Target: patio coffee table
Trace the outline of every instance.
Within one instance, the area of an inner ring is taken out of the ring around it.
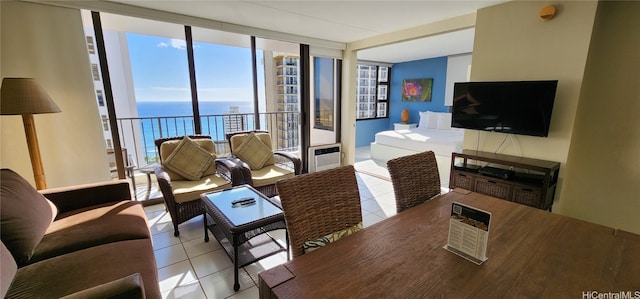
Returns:
[[[267,197],[248,185],[242,185],[229,189],[205,193],[200,196],[205,210],[203,214],[204,220],[205,242],[209,242],[209,230],[213,234],[220,244],[225,250],[234,264],[234,290],[238,291],[240,286],[238,280],[238,272],[240,268],[280,252],[286,251],[289,260],[288,251],[289,247],[288,234],[285,248],[269,235],[264,233],[278,229],[287,229],[283,213],[280,207]],[[211,217],[214,223],[209,224],[207,215]]]

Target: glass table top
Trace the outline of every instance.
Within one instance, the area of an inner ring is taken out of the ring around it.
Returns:
[[[206,194],[206,198],[222,213],[223,213],[234,226],[239,226],[269,217],[281,214],[282,210],[266,199],[263,195],[258,193],[253,189],[243,186]],[[255,201],[233,204],[234,200],[244,199],[253,198]]]

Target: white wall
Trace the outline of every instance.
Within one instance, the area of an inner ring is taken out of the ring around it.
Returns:
[[[446,84],[444,104],[446,106],[453,106],[453,91],[455,82],[468,82],[469,80],[470,73],[469,73],[472,61],[472,54],[460,54],[462,55],[448,56],[447,65],[447,69]]]
[[[108,165],[101,124],[97,107],[81,18],[78,10],[25,2],[1,1],[1,44],[0,73],[2,77],[33,77],[41,84],[61,109],[62,113],[34,115],[48,188],[101,181],[110,179]],[[22,122],[20,116],[1,116],[0,167],[13,169],[34,184],[33,174],[27,148]]]
[[[562,196],[557,204],[558,212],[589,221],[640,234],[640,197],[637,186],[640,180],[640,79],[640,2],[608,2],[600,2],[590,49],[568,157]]]
[[[562,180],[566,176],[565,169],[575,118],[597,4],[597,2],[578,2],[566,1],[556,5],[558,9],[557,17],[549,21],[543,21],[538,18],[538,11],[547,4],[533,1],[514,1],[482,9],[477,12],[471,81],[554,80],[559,80],[551,121],[549,137],[545,138],[519,135],[511,135],[505,145],[500,148],[499,153],[556,161],[561,163],[559,188],[556,192],[556,199],[562,194]],[[492,133],[466,130],[463,147],[469,149],[478,149],[494,153],[507,135],[500,133]]]
[[[558,12],[555,18],[545,22],[537,18],[538,11],[547,4],[533,1],[514,1],[478,10],[471,81],[494,80],[528,80],[559,79],[549,137],[543,138],[514,135],[499,152],[561,162],[560,180],[553,208],[554,212],[613,227],[640,233],[640,204],[636,186],[640,179],[639,171],[640,135],[638,120],[640,116],[638,81],[640,82],[638,55],[640,51],[638,29],[638,2],[603,2],[604,9],[595,1],[564,1],[555,3]],[[475,149],[479,138],[479,149],[487,151],[495,151],[505,134],[466,131],[464,147]],[[596,11],[600,17],[596,23]]]

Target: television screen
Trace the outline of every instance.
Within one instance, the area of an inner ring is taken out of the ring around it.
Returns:
[[[544,137],[548,136],[549,128],[558,80],[549,80],[547,81],[514,81],[492,82],[470,82],[454,83],[454,95],[452,111],[452,127],[497,132]]]

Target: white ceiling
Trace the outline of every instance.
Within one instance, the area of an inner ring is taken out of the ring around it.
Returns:
[[[225,1],[218,0],[210,1],[197,0],[183,1],[113,0],[119,3],[246,26],[326,40],[347,43],[426,24],[474,12],[478,9],[506,1],[442,1],[420,0],[406,1],[384,0],[363,0],[341,1],[318,0],[278,1],[265,0],[243,1],[239,0]],[[473,29],[381,47],[359,51],[358,58],[364,60],[389,62],[393,63],[471,52],[473,43]]]

